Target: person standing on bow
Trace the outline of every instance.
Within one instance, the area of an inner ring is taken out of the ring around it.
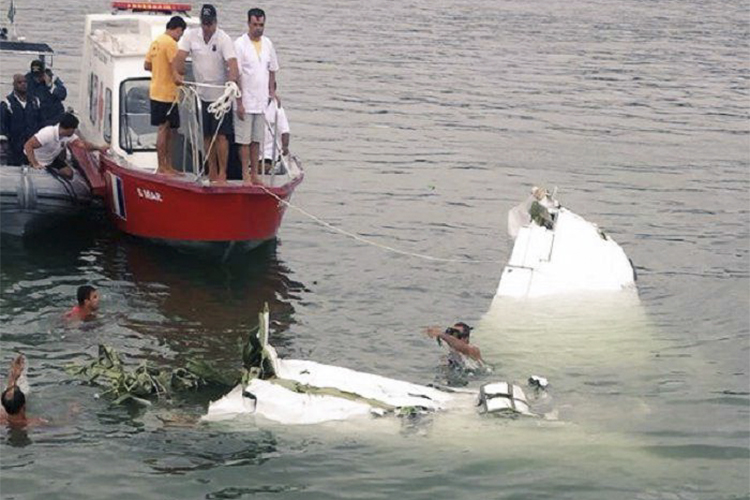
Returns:
[[[172,163],[172,148],[174,129],[179,129],[180,121],[178,105],[178,85],[182,84],[183,78],[173,67],[173,63],[178,51],[177,43],[182,36],[187,26],[185,20],[178,16],[174,16],[168,21],[165,32],[153,41],[145,58],[144,69],[152,73],[149,92],[151,111],[151,125],[158,127],[156,144],[158,164],[156,174],[175,175],[180,173],[174,167]]]
[[[234,126],[235,140],[240,146],[240,153],[243,181],[247,184],[260,184],[258,169],[260,157],[260,148],[264,141],[264,112],[271,99],[275,99],[275,75],[279,68],[277,56],[272,41],[263,35],[266,18],[264,11],[258,8],[248,10],[248,32],[235,40],[235,49],[240,71],[240,89],[243,96],[237,100],[236,118]]]
[[[8,165],[22,165],[29,164],[24,152],[24,146],[27,140],[41,128],[42,117],[39,99],[27,93],[27,82],[23,74],[14,74],[13,79],[13,91],[0,104],[0,133],[8,139]]]
[[[40,102],[42,121],[39,126],[40,128],[46,126],[58,124],[65,111],[63,103],[67,96],[67,91],[61,79],[53,74],[51,70],[47,68],[42,60],[33,60],[30,66],[30,72],[26,75],[27,91],[29,95],[37,98]]]
[[[176,71],[181,75],[185,75],[185,61],[189,54],[192,58],[192,68],[196,83],[223,87],[228,80],[237,83],[239,74],[234,45],[230,37],[222,30],[217,27],[217,12],[212,4],[203,4],[200,14],[201,27],[188,29],[178,43],[178,52],[173,63]],[[209,168],[209,180],[222,183],[226,181],[226,170],[229,152],[229,144],[227,136],[232,133],[232,117],[230,112],[223,116],[221,123],[208,109],[209,105],[223,94],[223,88],[202,87],[198,86],[197,92],[201,100],[202,118],[205,153]]]

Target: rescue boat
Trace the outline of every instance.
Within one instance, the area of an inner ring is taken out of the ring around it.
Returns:
[[[47,170],[36,170],[27,165],[16,165],[11,161],[8,141],[7,137],[0,135],[0,234],[22,237],[42,233],[50,229],[70,222],[72,218],[82,216],[88,212],[94,203],[90,188],[82,174],[75,169],[73,178],[67,179]],[[11,18],[11,38],[6,40],[0,32],[0,56],[3,60],[3,80],[0,84],[3,99],[13,90],[6,78],[16,72],[23,74],[28,70],[30,60],[39,59],[49,68],[53,67],[54,50],[46,43],[26,41],[23,37],[17,37],[14,23]]]
[[[81,134],[91,142],[108,144],[110,151],[98,159],[79,150],[72,151],[96,194],[103,197],[110,219],[119,230],[131,235],[182,247],[197,248],[216,248],[225,252],[235,249],[248,250],[276,237],[288,201],[304,176],[300,163],[295,156],[280,157],[261,177],[262,185],[243,185],[242,180],[230,180],[223,185],[209,183],[201,163],[204,156],[200,119],[200,101],[194,97],[183,97],[179,105],[182,126],[176,133],[173,152],[174,164],[184,175],[169,177],[157,174],[156,128],[150,124],[149,87],[151,74],[144,69],[144,59],[152,41],[163,32],[171,14],[185,14],[191,9],[188,4],[137,2],[113,2],[113,13],[86,15],[78,108]],[[228,171],[237,170],[238,154],[231,150]],[[196,19],[185,18],[188,27],[198,26]],[[189,62],[186,80],[192,80]]]

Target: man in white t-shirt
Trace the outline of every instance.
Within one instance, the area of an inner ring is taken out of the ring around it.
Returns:
[[[240,157],[242,165],[242,175],[244,183],[259,184],[258,167],[260,156],[260,146],[264,139],[265,128],[264,113],[270,99],[275,99],[275,73],[280,69],[272,41],[263,35],[266,17],[263,9],[253,8],[248,11],[248,32],[235,40],[235,49],[240,71],[240,87],[243,95],[237,102],[236,110],[237,114],[234,126],[235,132],[235,140],[240,146]]]
[[[217,28],[217,12],[212,4],[203,4],[200,15],[201,27],[188,29],[178,43],[178,52],[173,63],[176,71],[181,75],[185,75],[185,61],[189,54],[192,59],[192,70],[197,83],[224,86],[227,81],[238,82],[239,73],[234,45],[230,37],[222,30]],[[222,118],[221,123],[208,110],[208,106],[223,94],[223,89],[219,88],[198,87],[197,91],[201,101],[204,145],[209,167],[209,180],[222,183],[226,181],[226,169],[229,150],[227,135],[232,134],[232,116],[229,112]]]
[[[277,95],[277,97],[271,100],[265,111],[265,118],[267,125],[263,150],[264,170],[273,165],[273,162],[278,159],[280,155],[286,156],[289,154],[290,134],[290,129],[286,114]]]
[[[33,136],[25,143],[24,150],[31,166],[38,169],[46,168],[55,171],[67,179],[71,179],[74,174],[73,169],[67,164],[66,155],[66,147],[71,144],[76,144],[89,151],[98,151],[103,154],[108,150],[108,146],[97,146],[79,138],[75,133],[80,121],[71,113],[65,113],[57,125],[51,125],[43,128]]]

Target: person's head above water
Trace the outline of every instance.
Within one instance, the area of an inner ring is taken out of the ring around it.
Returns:
[[[97,290],[92,286],[88,285],[84,285],[77,288],[77,301],[79,307],[88,307],[90,310],[94,310],[98,309],[99,301],[99,294]]]
[[[3,391],[1,399],[2,405],[8,415],[17,415],[24,409],[26,401],[24,393],[15,385],[9,387],[4,391]]]
[[[456,322],[453,326],[446,329],[445,333],[459,339],[467,342],[469,341],[470,333],[473,328],[463,322]]]

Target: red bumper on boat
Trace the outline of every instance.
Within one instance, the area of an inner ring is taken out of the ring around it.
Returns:
[[[140,237],[188,242],[232,242],[263,241],[275,238],[286,207],[261,187],[236,185],[217,186],[213,185],[206,186],[176,177],[170,177],[142,172],[120,166],[109,158],[101,158],[101,166],[104,174],[106,206],[114,223],[123,232]],[[288,201],[296,187],[302,180],[303,174],[282,186],[266,189],[283,200]]]

